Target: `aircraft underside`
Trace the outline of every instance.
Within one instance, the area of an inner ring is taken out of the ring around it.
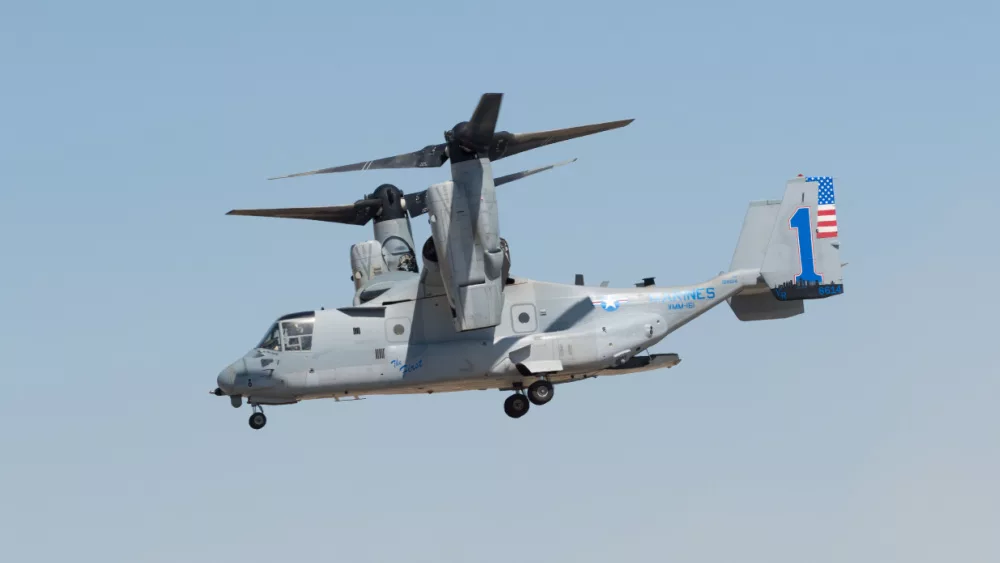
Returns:
[[[300,397],[302,400],[323,399],[346,400],[356,400],[369,395],[393,395],[441,393],[478,390],[485,390],[517,391],[526,389],[537,381],[546,380],[555,385],[567,383],[604,376],[614,376],[673,367],[682,361],[676,353],[635,356],[626,364],[618,368],[610,368],[587,373],[571,374],[554,374],[543,376],[521,376],[514,378],[501,379],[480,377],[456,381],[416,385],[407,385],[389,388],[356,391],[350,394],[340,393],[325,393]]]
[[[540,406],[548,403],[554,396],[554,386],[604,376],[620,375],[673,367],[681,361],[676,353],[635,356],[622,366],[578,374],[566,373],[498,379],[494,378],[472,378],[454,381],[413,385],[404,385],[368,390],[360,389],[352,392],[330,393],[320,393],[301,396],[294,400],[280,401],[276,404],[289,404],[302,400],[333,399],[338,402],[360,400],[369,395],[398,395],[443,393],[480,390],[498,390],[514,392],[504,401],[504,411],[512,418],[519,418],[527,413],[531,404]],[[269,399],[250,396],[248,400],[254,408],[250,423],[252,427],[261,428],[266,422],[261,405],[269,404]]]

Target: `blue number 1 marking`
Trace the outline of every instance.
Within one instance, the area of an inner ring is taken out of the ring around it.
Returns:
[[[812,282],[821,282],[822,278],[815,272],[810,220],[810,209],[807,207],[799,207],[790,219],[790,227],[797,231],[801,274],[795,277],[796,284],[801,281]]]

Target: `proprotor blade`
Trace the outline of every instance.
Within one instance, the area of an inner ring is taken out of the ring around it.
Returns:
[[[364,225],[372,218],[379,205],[379,200],[362,200],[354,204],[322,207],[288,208],[232,210],[227,215],[250,216],[301,219],[359,225]]]
[[[482,95],[470,121],[457,124],[453,129],[445,132],[446,140],[460,145],[464,149],[482,156],[486,155],[493,161],[547,145],[626,126],[631,123],[631,119],[540,132],[513,134],[505,131],[495,132],[498,117],[503,95],[499,93],[488,93]],[[418,168],[439,167],[449,160],[448,143],[429,145],[418,151],[369,161],[270,178],[270,180],[329,173],[378,169]]]
[[[494,134],[502,100],[503,94],[499,93],[487,93],[482,95],[480,100],[469,122],[470,130],[474,140],[479,145],[486,148],[493,140]]]
[[[569,128],[537,132],[512,134],[504,132],[498,133],[489,153],[490,160],[494,161],[540,147],[601,132],[624,127],[634,121],[633,119],[615,121]]]
[[[497,186],[505,184],[514,181],[561,166],[575,162],[578,159],[574,158],[572,159],[546,166],[518,172],[500,177],[494,179],[494,185]]]
[[[438,167],[442,166],[449,159],[445,150],[446,144],[429,145],[418,151],[375,160],[293,174],[279,177],[269,178],[270,180],[329,173],[378,169],[411,168]]]
[[[405,208],[410,217],[416,217],[425,213],[427,209],[426,200],[427,190],[423,190],[418,192],[408,193],[403,196],[406,204]]]

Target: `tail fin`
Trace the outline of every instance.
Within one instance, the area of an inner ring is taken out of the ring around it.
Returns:
[[[754,202],[750,204],[730,270],[759,268],[764,283],[744,291],[730,299],[730,306],[740,320],[759,320],[783,318],[800,314],[804,311],[802,300],[828,297],[844,293],[840,258],[833,181],[830,177],[799,177],[788,181],[783,200]]]
[[[843,293],[842,265],[840,259],[837,219],[835,208],[833,179],[829,177],[801,177],[789,181],[777,216],[761,269],[762,276],[776,298],[783,301],[823,298]]]

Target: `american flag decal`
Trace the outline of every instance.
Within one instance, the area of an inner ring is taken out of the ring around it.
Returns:
[[[818,191],[817,224],[817,238],[826,238],[837,237],[838,233],[835,205],[835,197],[832,177],[807,177],[807,181],[819,183]]]

